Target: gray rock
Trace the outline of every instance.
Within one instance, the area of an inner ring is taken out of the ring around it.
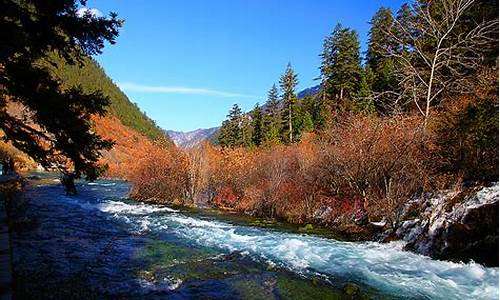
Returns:
[[[405,220],[396,231],[396,235],[406,243],[405,249],[436,258],[458,261],[467,261],[472,260],[490,266],[498,266],[498,215],[499,187],[497,182],[491,186],[469,191],[461,192],[447,191],[433,197],[425,197],[411,201],[407,207],[420,207],[419,217]],[[407,216],[411,211],[406,211]],[[411,215],[415,215],[414,210]]]

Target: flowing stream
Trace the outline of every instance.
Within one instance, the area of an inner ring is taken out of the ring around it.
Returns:
[[[498,268],[487,268],[472,262],[465,264],[434,260],[414,253],[402,251],[400,243],[349,242],[272,227],[267,228],[255,226],[249,221],[218,214],[177,210],[169,207],[144,204],[127,199],[129,184],[118,181],[79,182],[79,196],[65,197],[62,187],[51,177],[32,179],[13,210],[14,221],[12,239],[14,260],[15,296],[22,298],[77,298],[196,299],[202,296],[209,299],[350,299],[346,286],[353,288],[358,299],[499,299]]]

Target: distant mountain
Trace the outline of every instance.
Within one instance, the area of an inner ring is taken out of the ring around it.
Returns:
[[[303,90],[298,93],[297,96],[300,100],[301,99],[305,97],[310,96],[317,94],[321,89],[321,87],[320,85],[316,85],[316,86],[311,87]]]
[[[195,146],[206,140],[211,141],[216,133],[217,133],[220,127],[212,127],[214,128],[202,129],[198,129],[193,131],[187,132],[183,132],[168,130],[166,131],[171,140],[179,147],[185,149],[193,148]]]

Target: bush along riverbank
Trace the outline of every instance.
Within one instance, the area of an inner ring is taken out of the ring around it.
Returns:
[[[241,218],[251,226],[270,228],[275,227],[301,233],[312,234],[350,241],[376,241],[382,243],[400,241],[403,249],[431,257],[435,259],[468,262],[473,261],[489,267],[498,267],[499,263],[498,250],[498,217],[499,187],[498,182],[485,185],[470,187],[460,191],[448,190],[435,193],[427,193],[417,198],[408,201],[401,213],[400,222],[392,227],[385,219],[378,222],[371,222],[366,218],[357,218],[356,214],[352,214],[352,223],[348,224],[334,222],[327,217],[331,208],[323,207],[315,212],[316,218],[306,223],[293,224],[282,218],[256,218],[251,213],[214,205],[189,205],[183,207],[207,214],[215,214],[222,218],[226,216],[229,221],[237,221]],[[165,203],[157,199],[151,199],[144,202]],[[175,201],[175,205],[183,208],[179,201]],[[252,218],[243,217],[246,215]]]

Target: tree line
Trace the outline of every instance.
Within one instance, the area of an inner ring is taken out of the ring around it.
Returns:
[[[318,126],[319,121],[313,97],[302,101],[297,98],[296,89],[298,82],[297,75],[289,63],[279,82],[279,89],[274,83],[269,91],[267,100],[262,107],[257,103],[252,111],[247,114],[243,113],[238,104],[234,104],[229,112],[228,117],[223,123],[218,136],[218,140],[219,144],[225,147],[236,147],[245,146],[250,147],[259,146],[264,143],[277,144],[290,144],[298,141],[303,132],[310,132],[314,130],[315,124]]]
[[[383,116],[415,112],[422,117],[424,131],[427,126],[432,110],[454,95],[471,93],[474,86],[474,77],[478,69],[496,66],[498,21],[496,14],[499,5],[495,1],[451,0],[427,1],[420,0],[403,4],[395,14],[389,8],[381,7],[371,19],[367,49],[363,60],[358,32],[339,23],[335,27],[332,33],[324,39],[320,70],[320,91],[316,94],[299,100],[295,91],[299,78],[289,63],[279,81],[279,87],[273,85],[263,106],[257,105],[248,113],[243,113],[238,105],[234,104],[222,125],[218,138],[219,145],[226,147],[254,147],[263,144],[289,144],[298,142],[303,133],[322,131],[329,122],[335,122],[335,116],[345,113],[368,114]]]

